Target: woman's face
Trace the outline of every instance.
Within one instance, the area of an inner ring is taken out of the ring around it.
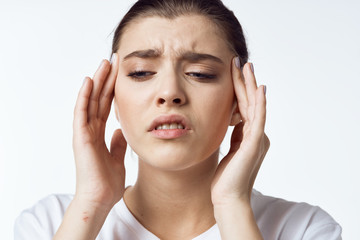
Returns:
[[[231,75],[231,61],[234,55],[229,49],[223,35],[211,23],[206,17],[195,15],[177,17],[173,20],[157,17],[148,17],[131,23],[126,29],[122,37],[118,53],[120,65],[115,88],[115,103],[116,115],[121,124],[124,135],[128,143],[137,154],[141,160],[155,167],[171,170],[184,169],[211,157],[215,157],[229,125],[235,106],[234,93]]]

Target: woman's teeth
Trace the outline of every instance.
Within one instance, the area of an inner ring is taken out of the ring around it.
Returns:
[[[170,129],[184,129],[184,126],[181,124],[176,123],[172,123],[170,124],[163,124],[156,127],[155,130]]]

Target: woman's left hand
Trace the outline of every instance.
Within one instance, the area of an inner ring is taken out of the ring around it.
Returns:
[[[240,69],[236,65],[235,57],[232,62],[232,75],[235,92],[238,108],[242,121],[235,126],[231,138],[231,146],[228,154],[222,160],[219,164],[214,177],[211,188],[211,194],[213,205],[218,206],[225,205],[232,202],[237,201],[245,202],[250,205],[251,193],[256,176],[264,158],[269,148],[270,144],[269,140],[264,131],[266,116],[266,109],[265,86],[257,86],[256,80],[250,63],[245,64],[243,70],[243,75]]]

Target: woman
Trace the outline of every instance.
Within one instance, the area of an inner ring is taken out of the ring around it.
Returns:
[[[328,214],[319,208],[264,196],[252,189],[257,173],[269,147],[269,141],[264,132],[266,109],[266,86],[257,86],[252,63],[247,63],[248,53],[241,27],[234,15],[218,0],[205,1],[183,0],[160,0],[144,1],[140,0],[132,7],[119,25],[114,35],[112,61],[103,60],[93,78],[85,78],[75,106],[73,143],[76,166],[77,182],[75,195],[54,195],[43,200],[32,209],[24,212],[16,222],[16,239],[64,239],[264,239],[341,239],[341,228]],[[136,185],[125,188],[124,158],[127,142],[139,157],[139,170]],[[114,132],[110,149],[106,145],[104,139],[105,126],[113,99],[117,118],[123,128]],[[218,164],[219,148],[229,125],[235,126],[232,134],[230,151]]]

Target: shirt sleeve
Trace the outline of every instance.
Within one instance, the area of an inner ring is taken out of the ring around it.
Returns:
[[[41,200],[32,207],[23,211],[17,218],[14,225],[14,240],[32,240],[36,239],[47,240],[51,240],[56,232],[62,221],[65,212],[67,207],[71,201],[71,197],[67,195],[51,195]]]
[[[252,205],[257,223],[263,235],[264,239],[289,240],[337,240],[341,239],[342,229],[340,225],[325,211],[321,208],[317,206],[313,206],[306,203],[300,203],[287,201],[283,199],[276,198],[262,195],[260,192],[254,191],[252,199]]]
[[[303,240],[341,240],[342,229],[340,225],[325,211],[319,207],[314,207],[315,210],[308,224],[308,226],[305,231],[303,236]]]
[[[14,239],[17,240],[23,240],[40,239],[47,240],[47,239],[51,240],[52,236],[49,235],[49,232],[45,231],[41,225],[37,216],[30,212],[32,211],[24,210],[16,220],[15,222],[14,229]]]
[[[336,223],[327,223],[329,224],[318,225],[314,225],[309,227],[305,233],[303,239],[306,240],[342,240],[341,233],[342,235],[342,229],[340,225]]]

